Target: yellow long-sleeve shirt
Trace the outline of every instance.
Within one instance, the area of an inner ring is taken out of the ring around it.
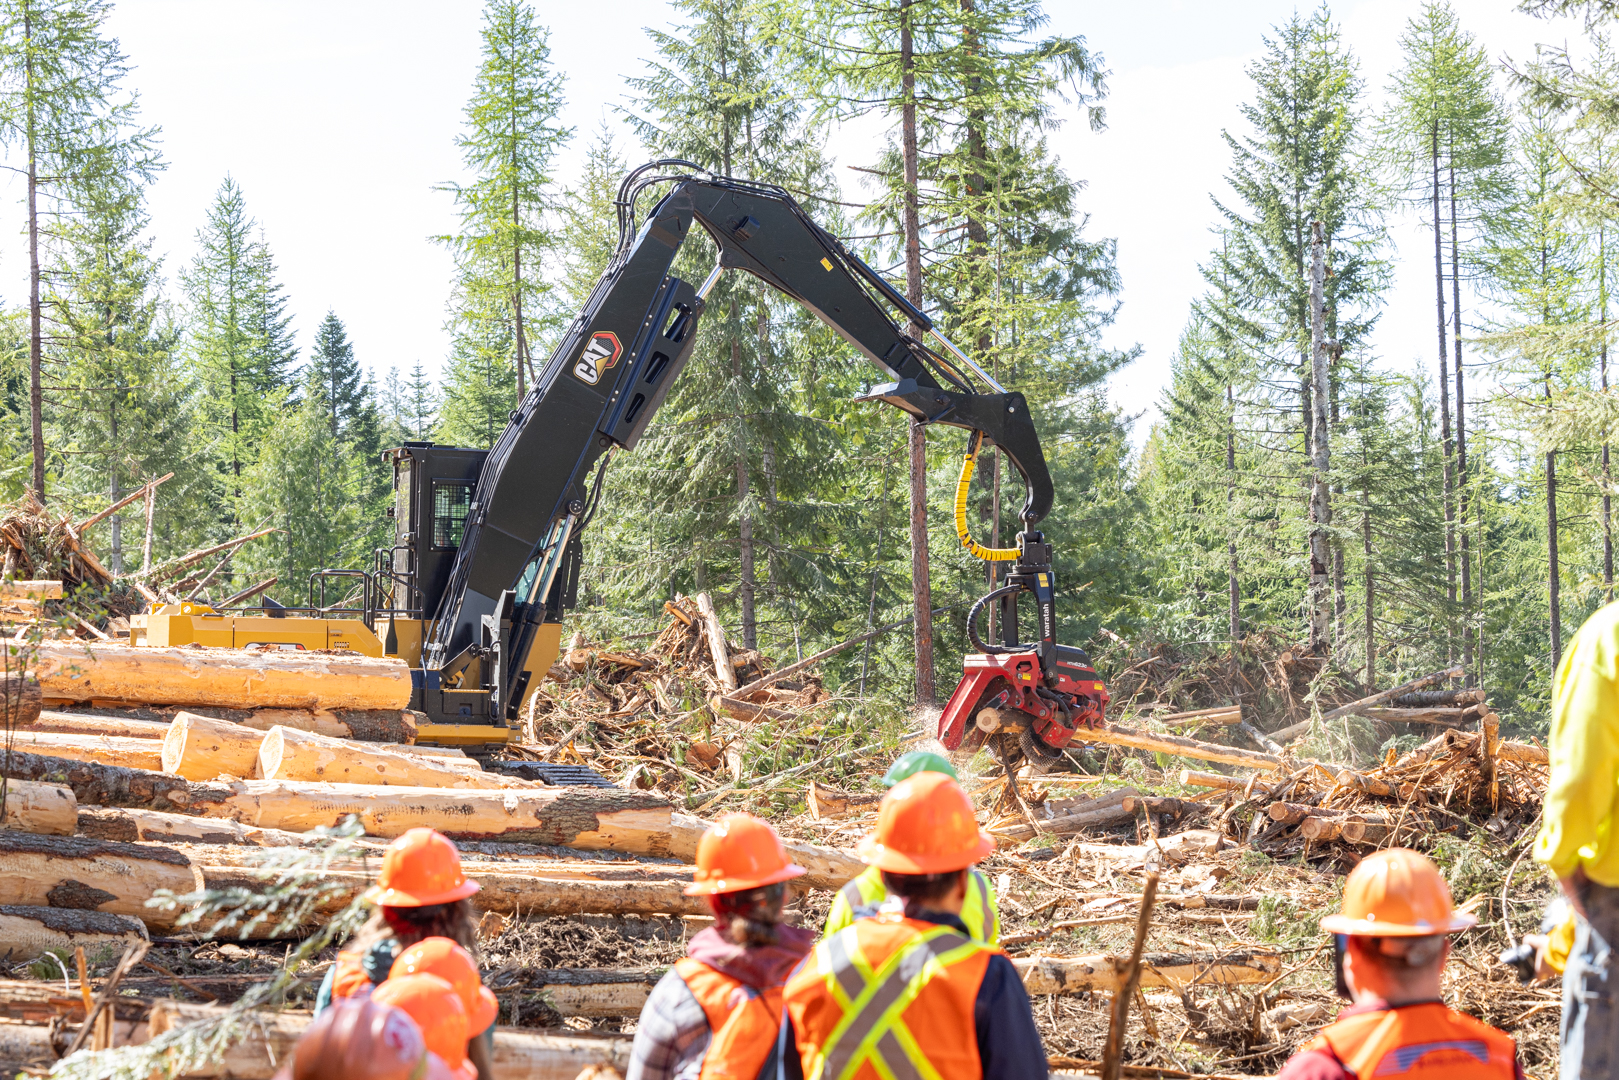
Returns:
[[[1588,877],[1603,885],[1619,887],[1619,839],[1614,836],[1614,816],[1619,803],[1619,602],[1596,611],[1573,637],[1554,677],[1549,753],[1550,773],[1542,826],[1535,842],[1535,858],[1560,877],[1567,877],[1582,865]]]

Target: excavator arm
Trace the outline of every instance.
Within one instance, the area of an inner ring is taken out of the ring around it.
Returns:
[[[598,496],[606,455],[634,448],[691,356],[708,294],[723,271],[744,270],[806,307],[886,373],[889,381],[864,396],[900,408],[921,422],[960,427],[999,447],[1025,482],[1025,530],[1049,513],[1053,496],[1050,476],[1024,395],[1003,390],[872,269],[812,221],[785,189],[708,174],[688,162],[661,161],[631,172],[619,190],[620,247],[493,447],[479,475],[458,553],[423,656],[421,693],[426,697],[462,687],[464,673],[478,660],[485,723],[513,719],[526,688],[526,662],[540,624],[557,621],[572,602],[581,554],[579,539]],[[695,287],[669,271],[696,227],[717,247],[718,259],[706,281]],[[673,184],[637,228],[636,202],[647,186]],[[884,305],[944,346],[941,353],[898,326]],[[971,369],[992,392],[979,392],[964,369]]]

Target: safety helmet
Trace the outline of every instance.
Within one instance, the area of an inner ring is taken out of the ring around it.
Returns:
[[[467,1042],[470,1037],[468,1015],[460,997],[448,981],[436,975],[418,973],[385,980],[371,994],[371,1001],[395,1006],[408,1014],[420,1029],[426,1050],[438,1055],[459,1080],[474,1080],[477,1070],[466,1057]]]
[[[446,937],[435,936],[426,938],[407,948],[396,958],[390,970],[389,979],[420,973],[438,976],[448,982],[460,997],[469,1017],[469,1031],[474,1035],[480,1034],[494,1022],[498,1013],[498,1002],[492,993],[482,985],[479,970],[471,955],[456,942]]]
[[[367,998],[340,1000],[317,1016],[298,1040],[287,1074],[294,1080],[423,1080],[427,1050],[421,1029],[405,1010]]]
[[[392,907],[420,907],[450,903],[469,897],[479,891],[479,883],[464,876],[456,847],[450,840],[435,830],[417,826],[392,841],[385,850],[373,899],[380,905]]]
[[[995,850],[994,840],[977,825],[971,800],[955,779],[938,772],[920,772],[898,783],[882,799],[876,831],[862,840],[855,850],[866,863],[894,873],[913,874],[941,873],[968,868]]]
[[[1376,852],[1362,860],[1346,879],[1342,912],[1321,919],[1321,928],[1328,932],[1352,936],[1409,937],[1452,933],[1474,926],[1478,920],[1473,915],[1455,913],[1449,888],[1435,864],[1422,854],[1401,847]]]
[[[959,775],[948,759],[942,755],[931,751],[910,751],[897,759],[881,779],[885,787],[891,788],[903,780],[916,774],[926,772],[941,773],[959,782]]]
[[[696,854],[697,867],[693,883],[684,889],[685,895],[706,895],[747,891],[802,876],[807,870],[791,862],[779,837],[766,821],[744,812],[721,816],[700,838]]]

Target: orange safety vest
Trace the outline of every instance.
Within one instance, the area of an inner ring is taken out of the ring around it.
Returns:
[[[976,1039],[975,1002],[991,957],[1001,950],[961,934],[956,928],[885,914],[860,920],[818,943],[810,959],[788,983],[783,1001],[794,1026],[806,1080],[982,1080],[982,1066]]]
[[[1330,1025],[1302,1047],[1300,1051],[1329,1050],[1358,1079],[1411,1076],[1423,1080],[1476,1080],[1493,1077],[1511,1080],[1517,1075],[1515,1041],[1505,1033],[1436,1002],[1355,1014]]]
[[[711,1030],[711,1039],[703,1061],[699,1080],[757,1080],[778,1037],[783,987],[754,988],[695,959],[683,958],[673,967],[703,1009]]]

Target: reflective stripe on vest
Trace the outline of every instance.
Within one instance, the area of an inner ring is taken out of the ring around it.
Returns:
[[[1375,1077],[1417,1077],[1421,1080],[1458,1080],[1495,1077],[1508,1080],[1516,1076],[1515,1043],[1509,1036],[1475,1019],[1433,1002],[1353,1015],[1335,1022],[1300,1049],[1305,1050],[1330,1050],[1358,1080],[1371,1080]]]
[[[933,980],[956,965],[979,957],[987,963],[990,948],[946,926],[931,926],[916,933],[873,969],[861,949],[860,932],[873,924],[888,929],[897,924],[881,920],[863,920],[816,945],[814,977],[838,1008],[841,1017],[819,1045],[803,1048],[806,1080],[850,1080],[867,1063],[882,1080],[954,1080],[940,1076],[903,1015]],[[981,967],[963,1010],[968,1017],[982,977]],[[925,925],[906,921],[897,925],[914,928]],[[924,1029],[919,1035],[930,1038],[936,1033]]]
[[[979,869],[971,868],[969,872],[965,898],[960,915],[970,934],[979,940],[993,945],[998,939],[998,922],[989,879]],[[879,870],[872,868],[850,880],[839,891],[839,897],[848,907],[850,914],[848,921],[852,921],[862,908],[870,909],[882,904],[888,895]],[[841,929],[849,923],[844,922],[834,929]]]
[[[777,1039],[780,1025],[782,986],[761,991],[694,959],[684,958],[673,967],[703,1009],[711,1031],[711,1039],[701,1067],[700,1080],[757,1080]]]

